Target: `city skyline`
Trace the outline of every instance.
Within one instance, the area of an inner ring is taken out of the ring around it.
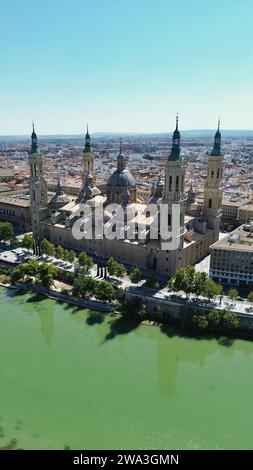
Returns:
[[[0,53],[2,68],[0,87],[1,110],[0,115],[0,135],[28,135],[32,119],[38,124],[39,134],[82,134],[86,121],[90,123],[93,132],[132,133],[160,133],[172,131],[175,120],[175,113],[180,112],[180,129],[214,129],[219,115],[224,129],[251,130],[251,84],[253,72],[253,53],[249,46],[252,40],[251,21],[252,3],[248,0],[240,2],[225,0],[221,3],[216,0],[203,3],[199,0],[181,1],[179,5],[169,0],[158,0],[155,5],[150,1],[96,1],[92,3],[80,0],[56,2],[28,0],[21,2],[12,0],[2,5],[2,21],[0,39],[5,46]]]

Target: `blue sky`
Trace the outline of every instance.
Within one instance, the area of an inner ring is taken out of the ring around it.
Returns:
[[[1,22],[0,33],[0,134],[26,134],[30,132],[32,118],[36,123],[37,133],[82,133],[88,120],[91,131],[150,132],[170,131],[174,125],[176,111],[180,116],[180,128],[185,129],[199,129],[214,128],[219,115],[224,129],[252,129],[253,87],[253,0],[50,0],[2,0],[0,11]]]

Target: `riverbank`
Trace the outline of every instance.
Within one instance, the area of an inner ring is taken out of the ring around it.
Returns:
[[[18,283],[12,284],[8,284],[0,283],[0,285],[7,288],[27,291],[34,292],[41,294],[51,299],[67,303],[73,305],[85,308],[106,312],[112,312],[114,309],[114,305],[110,304],[96,300],[90,299],[82,299],[72,296],[61,293],[51,289],[47,289],[40,286],[35,285]]]
[[[37,293],[50,299],[87,309],[98,311],[102,313],[113,313],[122,315],[130,319],[136,319],[140,323],[167,328],[168,327],[174,328],[175,332],[198,338],[210,336],[218,337],[225,336],[232,338],[239,338],[249,340],[253,340],[253,316],[235,313],[239,321],[238,327],[234,328],[228,328],[223,325],[217,326],[197,326],[191,321],[194,314],[207,318],[211,307],[194,305],[194,307],[184,304],[180,304],[166,300],[157,298],[152,294],[144,296],[138,292],[139,288],[125,290],[125,297],[129,303],[127,311],[123,311],[122,304],[108,303],[93,299],[83,299],[51,289],[47,289],[37,285],[18,283],[14,283],[16,285],[0,283],[3,287]],[[216,309],[212,306],[212,311]],[[136,299],[138,302],[135,306]]]

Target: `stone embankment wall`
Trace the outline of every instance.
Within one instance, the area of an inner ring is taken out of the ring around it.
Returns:
[[[137,288],[131,288],[126,289],[126,300],[130,301],[136,298],[138,298],[142,303],[146,305],[147,312],[151,315],[151,318],[159,317],[159,313],[163,312],[165,315],[168,314],[168,318],[177,321],[182,321],[187,311],[192,310],[197,310],[201,312],[206,311],[206,312],[215,308],[215,305],[212,306],[207,304],[205,305],[191,304],[176,302],[174,302],[168,299],[163,299],[154,297],[155,292],[150,289],[146,291],[146,295]],[[248,314],[235,312],[240,320],[240,330],[244,332],[250,332],[253,336],[253,314]]]
[[[31,285],[27,285],[20,283],[16,283],[14,287],[27,291],[31,291],[45,295],[52,299],[57,300],[79,306],[85,308],[106,312],[110,312],[114,310],[114,305],[105,303],[97,300],[89,299],[82,299],[75,297],[71,295],[67,295],[53,290],[44,288],[40,286]]]

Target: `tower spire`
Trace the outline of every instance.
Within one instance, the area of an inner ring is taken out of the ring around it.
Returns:
[[[176,117],[176,131],[178,131],[178,125],[179,115],[177,112]]]
[[[217,130],[215,134],[214,141],[213,150],[212,148],[211,156],[220,156],[222,155],[221,148],[221,141],[220,124],[220,117],[218,120],[218,126]]]
[[[117,159],[117,169],[118,171],[122,171],[124,170],[126,166],[125,159],[124,155],[122,151],[122,138],[120,138],[120,150]]]
[[[37,135],[35,131],[34,122],[32,122],[32,126],[31,143],[31,153],[33,154],[38,152],[38,146],[37,139]]]
[[[178,114],[177,112],[176,119],[176,127],[174,133],[173,132],[172,146],[168,159],[169,161],[173,161],[180,160],[180,133],[178,127]]]
[[[84,152],[86,153],[90,153],[91,151],[90,135],[89,134],[88,124],[87,122],[86,128],[85,143]]]

